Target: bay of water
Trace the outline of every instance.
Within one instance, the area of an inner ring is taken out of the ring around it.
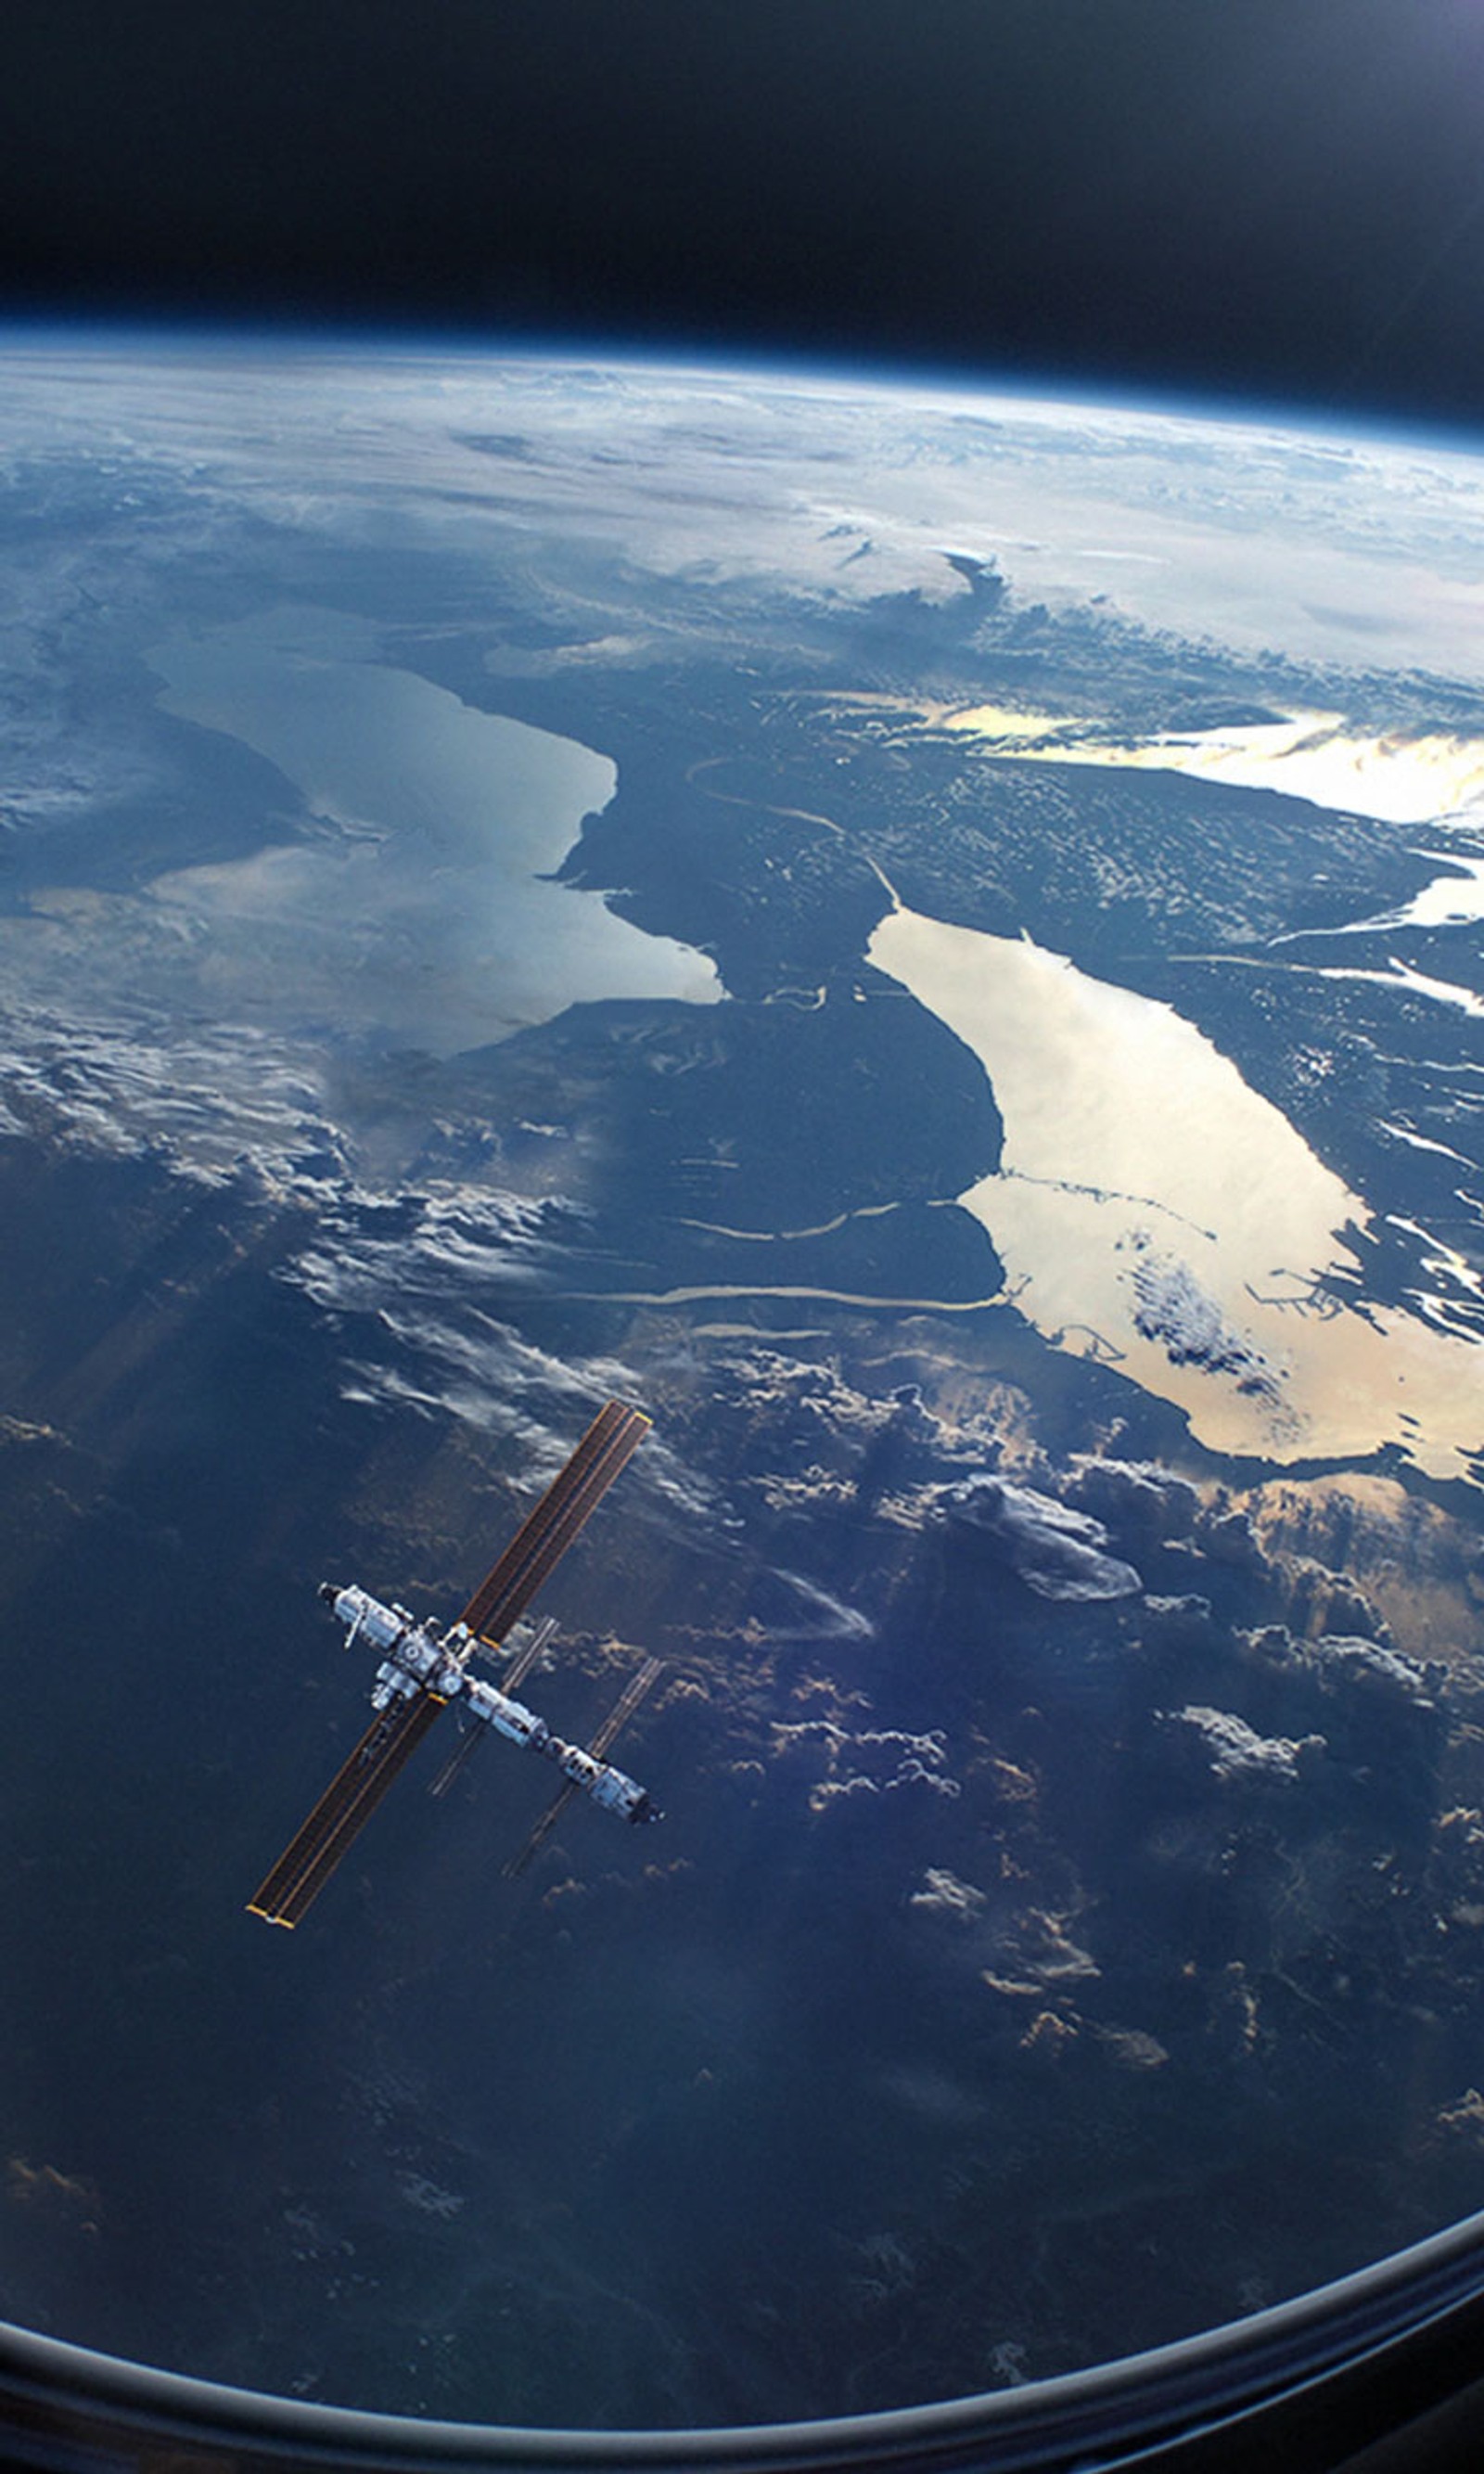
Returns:
[[[607,806],[618,779],[612,761],[573,740],[475,709],[417,674],[366,658],[354,628],[333,615],[289,610],[168,643],[151,651],[168,712],[238,740],[277,765],[325,825],[323,838],[285,840],[244,860],[177,871],[155,882],[152,897],[178,936],[210,942],[203,961],[216,1005],[375,1031],[446,1055],[547,1020],[575,1002],[620,998],[714,1002],[722,992],[709,958],[620,919],[597,896],[551,880],[589,813]]]
[[[1364,1297],[1343,1303],[1336,1287],[1355,1293],[1361,1266],[1346,1233],[1365,1230],[1368,1205],[1320,1162],[1282,1113],[1248,1086],[1234,1065],[1170,1007],[1096,979],[1034,943],[951,925],[898,906],[874,931],[867,956],[958,1034],[985,1065],[1005,1121],[1002,1166],[957,1198],[990,1232],[1018,1309],[1057,1346],[1107,1359],[1146,1390],[1184,1409],[1196,1437],[1217,1450],[1279,1459],[1362,1455],[1395,1443],[1434,1477],[1462,1477],[1484,1440],[1484,1370],[1478,1349]]]

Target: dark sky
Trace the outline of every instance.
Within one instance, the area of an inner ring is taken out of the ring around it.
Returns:
[[[912,361],[985,374],[1475,420],[1484,404],[1484,12],[1482,0],[12,0],[0,19],[0,300],[27,310],[95,306],[469,326],[482,332]]]

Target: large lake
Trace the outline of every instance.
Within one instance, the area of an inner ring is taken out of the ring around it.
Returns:
[[[324,825],[320,839],[288,838],[247,859],[178,871],[153,885],[154,899],[183,933],[211,936],[211,994],[221,1009],[325,1019],[447,1054],[494,1040],[581,1002],[626,997],[711,1002],[722,993],[712,962],[694,950],[642,931],[614,914],[597,896],[548,880],[577,837],[584,816],[608,805],[617,782],[612,761],[573,740],[473,708],[419,675],[366,658],[355,624],[330,613],[283,609],[151,649],[165,711],[242,741],[279,768]]]
[[[1031,940],[998,937],[896,907],[874,930],[867,957],[948,1026],[984,1063],[1005,1121],[1002,1167],[957,1198],[989,1230],[1019,1310],[1057,1346],[1107,1358],[1145,1389],[1185,1410],[1196,1437],[1216,1450],[1279,1459],[1362,1455],[1396,1443],[1434,1477],[1461,1477],[1484,1440],[1484,1372],[1478,1349],[1393,1308],[1341,1304],[1327,1274],[1354,1293],[1360,1266],[1343,1232],[1366,1227],[1369,1210],[1203,1034],[1167,1006],[1090,977]]]

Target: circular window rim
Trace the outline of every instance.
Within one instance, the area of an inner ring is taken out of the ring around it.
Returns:
[[[230,2387],[124,2360],[0,2322],[0,2455],[8,2431],[31,2432],[30,2461],[46,2464],[45,2435],[66,2449],[68,2464],[85,2463],[88,2442],[115,2453],[131,2430],[250,2464],[255,2460],[355,2467],[524,2467],[601,2474],[603,2469],[758,2469],[758,2474],[855,2464],[916,2469],[966,2462],[991,2442],[995,2467],[1051,2466],[1094,2445],[1105,2453],[1177,2441],[1183,2432],[1251,2413],[1342,2375],[1445,2323],[1484,2297],[1484,2212],[1331,2283],[1182,2341],[1070,2374],[947,2401],[834,2419],[672,2430],[532,2428],[393,2415]]]

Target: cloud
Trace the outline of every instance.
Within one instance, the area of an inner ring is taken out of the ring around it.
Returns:
[[[1070,1988],[1099,1978],[1103,1971],[1091,1953],[1072,1936],[1072,1912],[1026,1904],[1007,1914],[1004,1896],[995,1898],[943,1867],[928,1867],[921,1887],[910,1895],[910,1907],[942,1922],[964,1937],[985,1986],[1003,1999],[1042,2002],[1052,1998],[1070,2019]]]
[[[983,1473],[949,1491],[944,1507],[951,1524],[986,1544],[1037,1596],[1061,1601],[1111,1600],[1139,1593],[1144,1584],[1131,1564],[1106,1552],[1109,1535],[1100,1520],[1036,1491]]]
[[[758,1613],[770,1641],[866,1640],[874,1637],[875,1627],[865,1615],[803,1575],[777,1566],[760,1576],[762,1598]]]
[[[791,1357],[778,1350],[761,1347],[728,1357],[722,1373],[729,1395],[755,1419],[786,1419],[791,1445],[815,1453],[844,1438],[863,1444],[912,1411],[913,1403],[893,1395],[881,1398],[852,1386],[830,1364]]]
[[[1448,1669],[1441,1661],[1422,1661],[1367,1637],[1325,1635],[1311,1640],[1297,1639],[1284,1626],[1271,1625],[1238,1637],[1244,1661],[1259,1669],[1315,1683],[1326,1693],[1367,1700],[1395,1710],[1406,1705],[1431,1710],[1435,1696],[1447,1688]]]
[[[1020,1977],[1032,1979],[1036,1986],[1049,1990],[1100,1977],[1101,1969],[1088,1951],[1074,1941],[1068,1929],[1069,1916],[1032,1906],[1021,1913],[1001,1944],[1002,1955]]]
[[[1102,1456],[1077,1455],[1073,1463],[1074,1475],[1066,1490],[1066,1500],[1096,1516],[1113,1520],[1120,1526],[1158,1540],[1190,1536],[1201,1501],[1195,1486],[1156,1463],[1129,1462]]]
[[[580,1425],[610,1394],[636,1399],[643,1388],[625,1361],[601,1353],[566,1363],[524,1339],[515,1325],[523,1302],[588,1230],[581,1207],[558,1193],[534,1199],[483,1178],[437,1177],[400,1183],[395,1159],[377,1176],[331,1112],[322,1057],[273,1032],[237,1024],[172,1024],[96,1012],[71,1018],[21,1002],[8,1009],[8,1046],[0,1052],[0,1129],[57,1146],[151,1163],[163,1175],[228,1194],[246,1209],[287,1213],[291,1246],[276,1275],[345,1326],[344,1397],[368,1405],[396,1405],[451,1417],[514,1442],[524,1467],[542,1478],[556,1474]],[[712,1493],[659,1437],[644,1454],[643,1482],[651,1502],[679,1521],[725,1523]],[[813,1605],[819,1632],[855,1630],[864,1619],[798,1581],[793,1595]]]
[[[1117,2066],[1130,2072],[1144,2073],[1165,2066],[1170,2057],[1167,2049],[1148,2031],[1097,2025],[1092,2031]]]
[[[1209,1647],[1216,1637],[1217,1630],[1210,1600],[1194,1592],[1168,1596],[1147,1595],[1142,1609],[1144,1640],[1155,1649],[1196,1650]]]
[[[97,2235],[102,2197],[96,2184],[86,2176],[66,2173],[48,2162],[36,2165],[18,2154],[7,2160],[5,2182],[6,2194],[12,2204],[42,2215],[51,2221],[73,2226],[89,2235]]]
[[[0,1055],[0,1099],[9,1129],[118,1157],[151,1158],[170,1172],[211,1186],[249,1184],[268,1200],[320,1204],[350,1173],[349,1146],[329,1112],[318,1060],[290,1042],[244,1024],[188,1025],[83,1010],[67,1013],[19,1000],[7,1007],[9,1044]]]
[[[972,1922],[981,1915],[986,1904],[986,1894],[972,1884],[962,1881],[947,1868],[928,1867],[924,1877],[925,1887],[911,1894],[909,1904],[915,1909],[951,1918],[961,1923]]]
[[[328,1311],[379,1311],[390,1298],[440,1302],[464,1293],[489,1294],[491,1282],[527,1281],[549,1261],[559,1235],[572,1216],[559,1201],[531,1201],[522,1197],[474,1187],[380,1195],[353,1189],[332,1200],[321,1213],[317,1242],[300,1250],[292,1273],[295,1282]]]
[[[1224,1783],[1247,1785],[1260,1783],[1280,1787],[1295,1786],[1326,1750],[1324,1737],[1315,1734],[1300,1739],[1261,1736],[1237,1713],[1191,1704],[1180,1710],[1156,1712],[1156,1722],[1184,1747],[1198,1756],[1202,1766]]]
[[[831,1719],[773,1722],[771,1735],[775,1758],[799,1761],[816,1771],[809,1795],[810,1808],[818,1814],[841,1799],[848,1801],[919,1787],[945,1798],[958,1798],[961,1787],[947,1766],[947,1739],[941,1730],[916,1734],[897,1729],[851,1730]]]
[[[1224,1492],[1219,1491],[1214,1503],[1197,1518],[1196,1541],[1203,1553],[1213,1563],[1254,1579],[1267,1579],[1274,1569],[1249,1512],[1229,1505]]]
[[[1130,1240],[1129,1282],[1134,1300],[1132,1322],[1139,1335],[1160,1345],[1174,1367],[1193,1366],[1206,1373],[1230,1377],[1242,1395],[1260,1400],[1271,1412],[1283,1413],[1282,1370],[1267,1356],[1252,1334],[1233,1323],[1181,1256],[1159,1250],[1142,1230]]]

